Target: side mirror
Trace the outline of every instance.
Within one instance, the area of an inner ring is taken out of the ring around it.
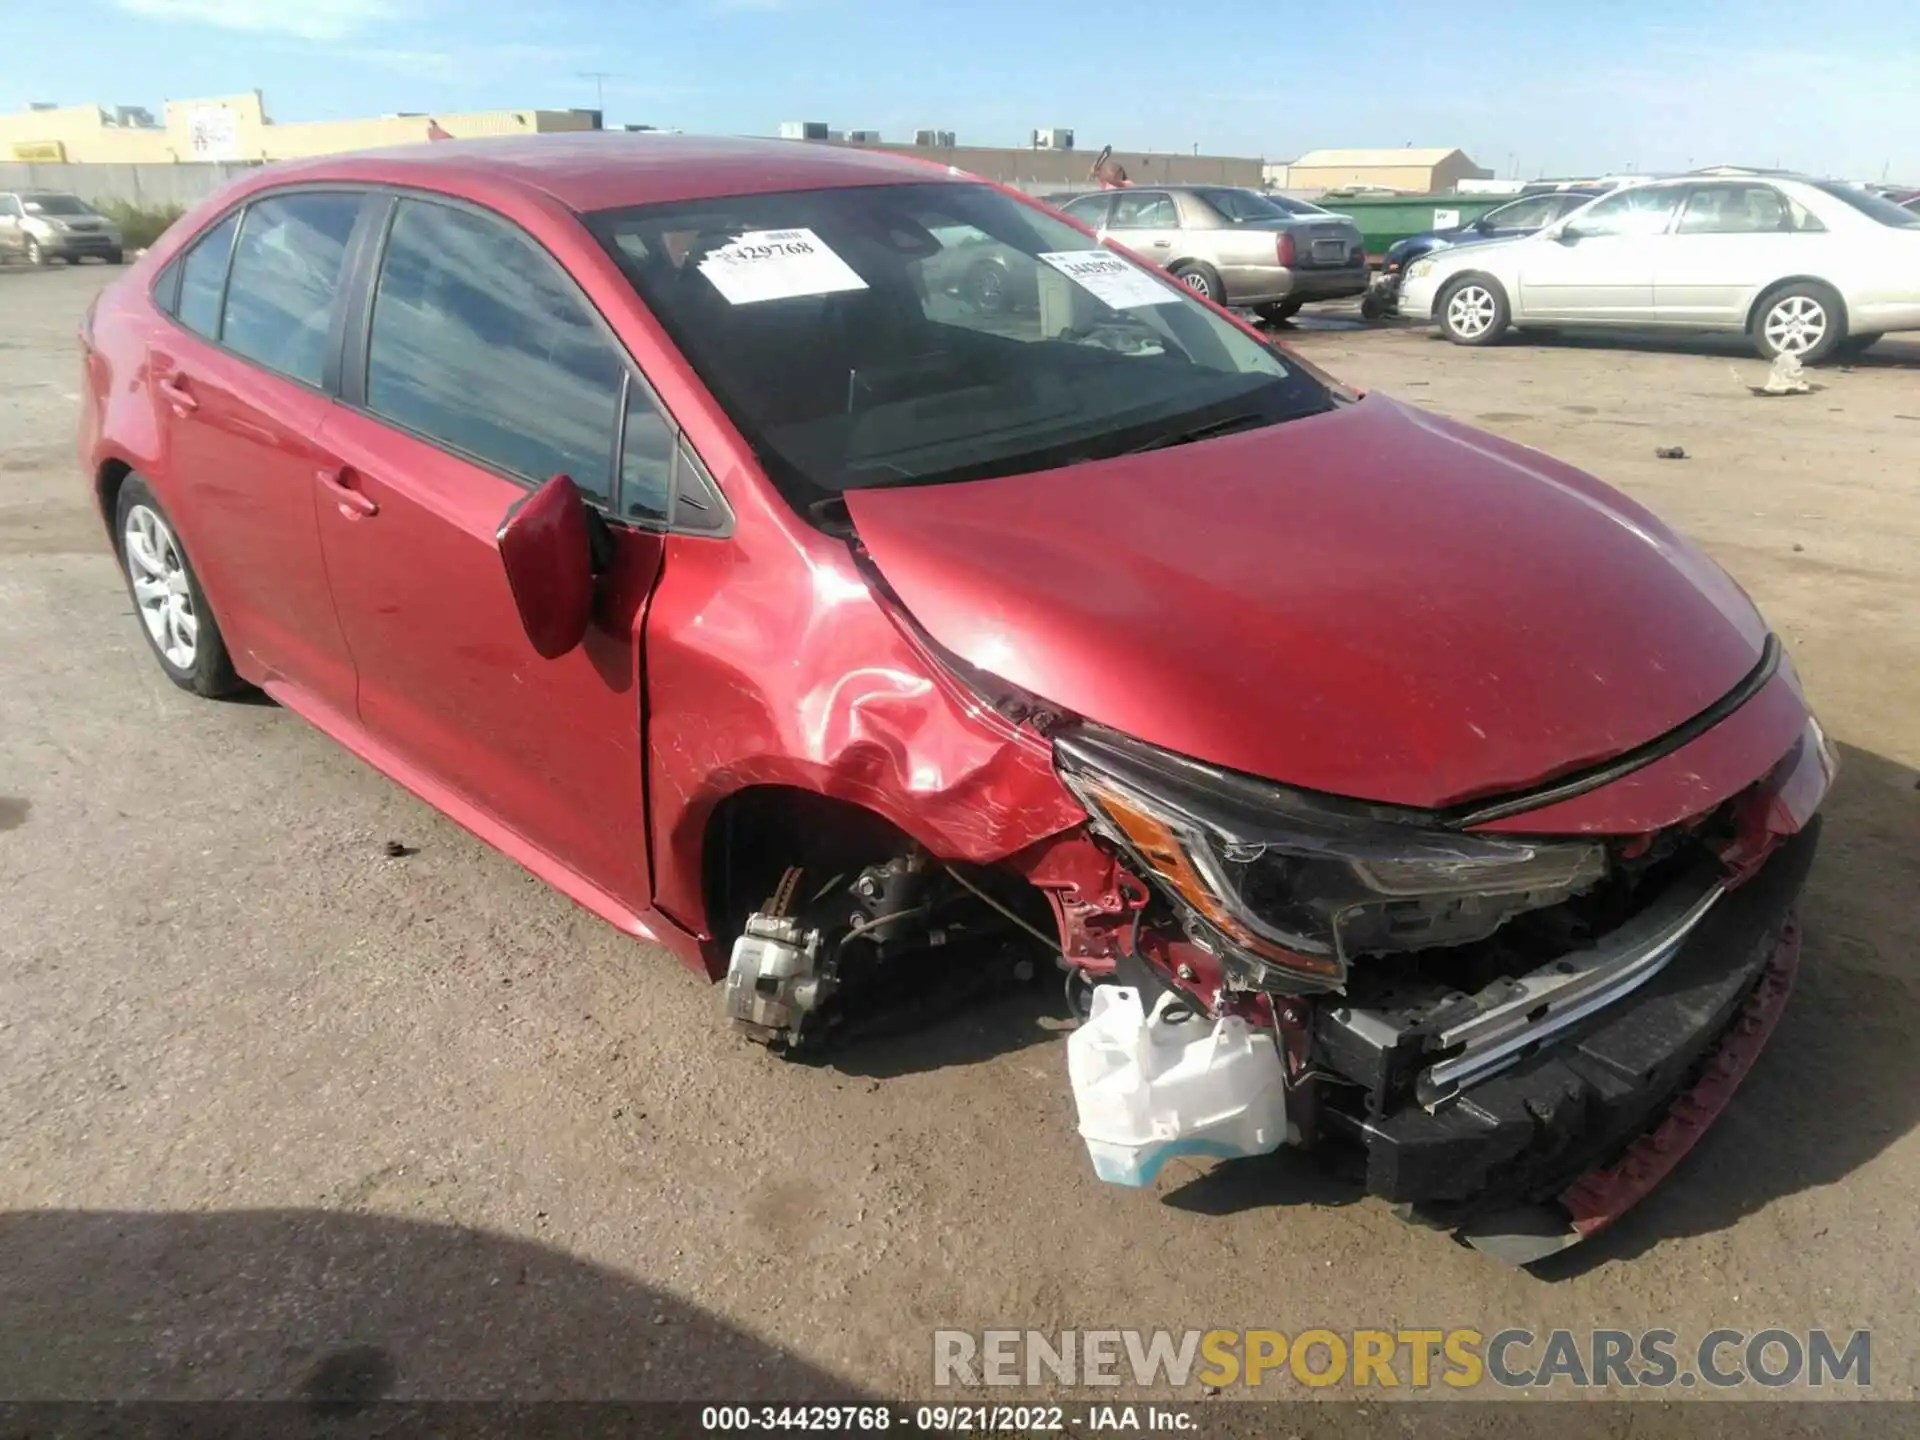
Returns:
[[[1570,245],[1576,243],[1580,237],[1580,232],[1571,225],[1563,225],[1551,233],[1550,238],[1558,243]]]
[[[580,645],[590,620],[594,601],[593,551],[585,502],[569,477],[558,474],[513,506],[495,536],[509,586],[529,642],[542,658],[557,659]]]

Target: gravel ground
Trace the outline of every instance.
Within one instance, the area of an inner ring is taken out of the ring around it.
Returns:
[[[0,271],[0,1230],[0,1396],[207,1397],[351,1393],[434,1396],[926,1395],[933,1327],[1122,1327],[1669,1327],[1693,1339],[1718,1326],[1874,1328],[1873,1393],[1915,1395],[1920,987],[1912,963],[1920,922],[1920,339],[1886,344],[1855,368],[1820,371],[1814,395],[1759,401],[1743,388],[1765,369],[1734,346],[1546,341],[1463,352],[1414,331],[1306,316],[1292,343],[1336,374],[1564,455],[1653,505],[1729,566],[1780,628],[1844,762],[1808,898],[1802,984],[1768,1054],[1702,1148],[1623,1224],[1545,1276],[1507,1270],[1344,1193],[1295,1158],[1225,1169],[1172,1165],[1149,1194],[1098,1185],[1074,1137],[1061,1040],[1043,1003],[1019,998],[813,1068],[784,1064],[724,1032],[716,992],[662,955],[619,936],[273,705],[204,703],[173,689],[150,659],[74,464],[75,318],[109,270]]]

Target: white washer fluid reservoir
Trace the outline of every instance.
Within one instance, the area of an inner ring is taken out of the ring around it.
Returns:
[[[1211,1021],[1171,993],[1163,994],[1149,1016],[1138,989],[1103,984],[1093,990],[1089,1019],[1068,1038],[1068,1067],[1082,1135],[1099,1179],[1129,1186],[1149,1185],[1167,1160],[1182,1155],[1235,1158],[1272,1153],[1287,1139],[1284,1073],[1275,1042],[1234,1015]]]

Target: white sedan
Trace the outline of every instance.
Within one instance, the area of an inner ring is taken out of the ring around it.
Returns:
[[[1747,333],[1764,358],[1790,352],[1806,362],[1861,352],[1888,331],[1920,330],[1920,216],[1862,188],[1828,180],[1695,178],[1648,182],[1613,192],[1530,237],[1433,253],[1410,266],[1400,292],[1400,314],[1434,321],[1449,339],[1466,346],[1492,343],[1511,328],[1592,326]]]

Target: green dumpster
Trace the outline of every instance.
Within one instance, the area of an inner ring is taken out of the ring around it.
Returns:
[[[1377,262],[1386,249],[1403,238],[1471,223],[1483,214],[1515,198],[1509,195],[1459,195],[1455,194],[1395,195],[1366,194],[1342,195],[1336,191],[1321,196],[1314,202],[1329,210],[1350,215],[1358,227],[1369,258]]]

